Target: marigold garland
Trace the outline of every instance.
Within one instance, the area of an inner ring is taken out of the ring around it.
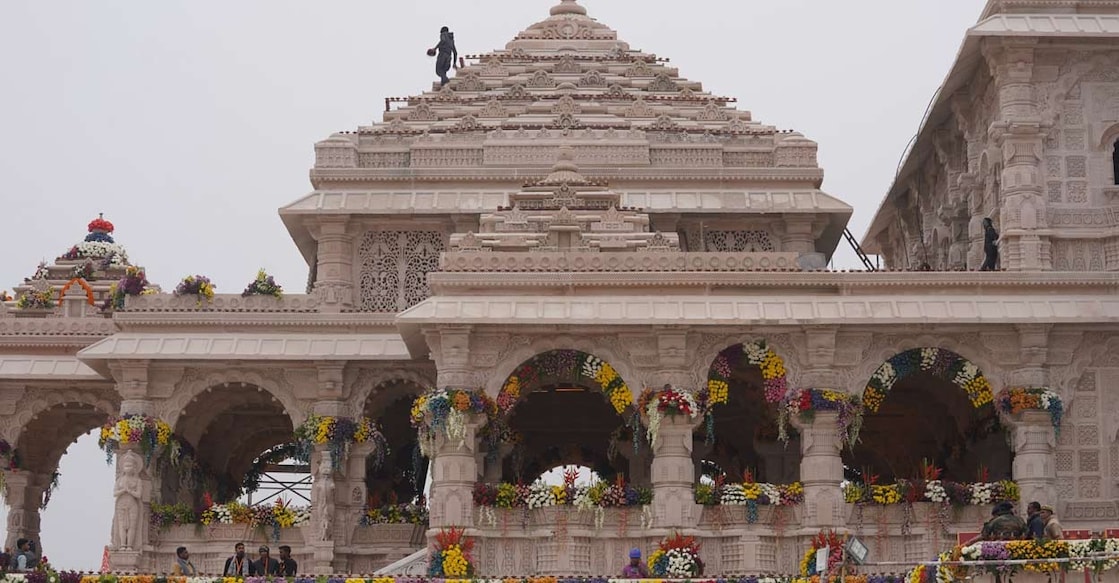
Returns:
[[[549,351],[535,356],[518,367],[506,380],[497,398],[497,403],[501,413],[508,414],[520,399],[523,387],[532,386],[542,378],[554,378],[577,382],[584,382],[597,386],[609,400],[614,409],[620,416],[634,403],[633,393],[617,371],[611,364],[595,356],[574,350],[562,349]]]
[[[993,390],[989,381],[975,365],[954,352],[941,348],[928,347],[908,350],[892,357],[875,371],[863,392],[862,401],[867,411],[873,413],[878,411],[889,392],[900,379],[919,371],[926,372],[953,383],[965,391],[973,407],[978,408],[993,402]]]
[[[102,426],[100,433],[99,446],[107,454],[107,462],[111,463],[116,451],[124,444],[138,444],[145,458],[145,463],[150,462],[157,448],[166,446],[171,442],[172,432],[170,425],[161,419],[140,415],[125,415],[109,422]]]
[[[374,463],[378,467],[382,464],[389,450],[387,441],[372,420],[364,417],[357,419],[345,417],[320,416],[312,415],[295,431],[294,435],[297,446],[296,458],[305,462],[309,461],[314,445],[327,445],[331,453],[332,466],[334,470],[340,469],[352,444],[372,441],[376,446]]]
[[[1064,412],[1063,402],[1059,395],[1051,389],[1043,387],[1009,387],[1000,391],[995,400],[997,409],[1005,415],[1012,415],[1027,411],[1043,411],[1049,413],[1054,428],[1059,430]]]
[[[465,439],[466,425],[466,416],[470,414],[486,415],[491,421],[497,416],[497,405],[482,390],[448,389],[432,389],[415,399],[410,411],[411,424],[418,432],[421,451],[426,457],[431,457],[438,432],[442,431],[448,439],[461,442]]]

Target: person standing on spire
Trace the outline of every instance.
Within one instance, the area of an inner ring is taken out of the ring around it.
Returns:
[[[427,50],[430,56],[437,56],[436,65],[436,72],[441,81],[441,85],[446,85],[449,81],[447,74],[453,66],[457,69],[458,54],[454,39],[454,33],[450,32],[449,28],[445,26],[440,29],[440,39],[438,44],[434,48]]]

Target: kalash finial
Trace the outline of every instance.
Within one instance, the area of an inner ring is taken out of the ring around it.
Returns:
[[[585,8],[578,4],[577,0],[561,0],[561,3],[551,8],[550,13],[552,16],[567,15],[579,15],[586,16],[587,12]]]

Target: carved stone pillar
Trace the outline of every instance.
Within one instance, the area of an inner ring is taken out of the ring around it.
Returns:
[[[1013,478],[1019,485],[1021,500],[1057,500],[1057,494],[1055,468],[1055,451],[1056,447],[1055,430],[1049,413],[1044,411],[1026,411],[1010,417],[1008,421],[1012,429],[1012,445],[1015,455],[1012,467]]]
[[[321,310],[325,312],[338,312],[353,306],[354,293],[353,270],[353,259],[354,249],[353,236],[349,230],[349,217],[321,217],[311,231],[318,243],[316,272],[317,276],[313,292],[321,301]]]
[[[429,331],[426,335],[432,354],[437,366],[437,386],[441,388],[459,388],[472,390],[478,388],[476,376],[470,364],[470,348],[471,328],[467,326],[445,327],[435,331]]]
[[[1049,333],[1052,326],[1046,325],[1018,325],[1020,365],[1009,373],[1008,386],[1044,387],[1048,385],[1048,372],[1045,366],[1048,356]]]
[[[809,253],[815,252],[815,241],[813,223],[811,218],[791,218],[786,221],[785,237],[782,243],[782,250],[786,252]]]
[[[465,527],[473,524],[473,502],[472,489],[479,476],[479,470],[475,455],[478,449],[478,433],[486,421],[484,416],[477,414],[469,414],[465,421],[465,430],[462,439],[449,439],[445,431],[438,431],[432,463],[432,482],[430,494],[430,525],[433,530],[445,527]]]
[[[653,449],[652,473],[654,525],[659,528],[676,529],[697,527],[700,516],[700,508],[694,501],[695,468],[692,460],[693,442],[692,432],[701,418],[693,419],[677,415],[669,415],[662,419],[658,429],[655,445]]]
[[[845,509],[841,491],[841,484],[843,480],[843,465],[840,453],[842,445],[838,429],[838,412],[818,410],[810,421],[804,421],[798,416],[792,416],[791,421],[800,432],[802,457],[800,469],[800,476],[805,492],[804,526],[809,528],[842,527],[845,522]]]
[[[152,468],[146,462],[138,444],[130,443],[121,445],[116,453],[116,475],[114,489],[114,511],[109,559],[111,569],[116,572],[132,573],[144,570],[143,553],[148,542],[152,487]]]
[[[8,507],[7,534],[4,547],[15,550],[18,538],[28,538],[41,545],[40,532],[40,506],[44,492],[51,477],[25,471],[3,470],[6,500]]]

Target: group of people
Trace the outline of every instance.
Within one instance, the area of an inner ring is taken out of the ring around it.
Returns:
[[[965,544],[970,545],[977,541],[1014,540],[1028,539],[1037,540],[1062,540],[1063,530],[1055,515],[1052,507],[1035,501],[1027,504],[1027,516],[1025,520],[1015,513],[1013,504],[1009,502],[998,503],[992,511],[992,518],[984,524],[980,535]]]
[[[279,559],[270,557],[270,548],[264,544],[258,548],[259,559],[254,561],[246,557],[245,547],[244,543],[237,543],[234,548],[234,555],[227,559],[222,570],[222,576],[227,577],[276,576],[293,577],[298,573],[298,562],[291,557],[291,547],[287,545],[279,546]],[[171,574],[178,576],[193,576],[198,575],[198,570],[190,561],[190,554],[186,547],[179,547],[176,551],[177,558]]]
[[[18,539],[15,552],[4,550],[5,559],[2,566],[4,571],[11,572],[21,572],[34,571],[39,565],[41,559],[41,555],[36,545],[35,541],[25,538]]]

